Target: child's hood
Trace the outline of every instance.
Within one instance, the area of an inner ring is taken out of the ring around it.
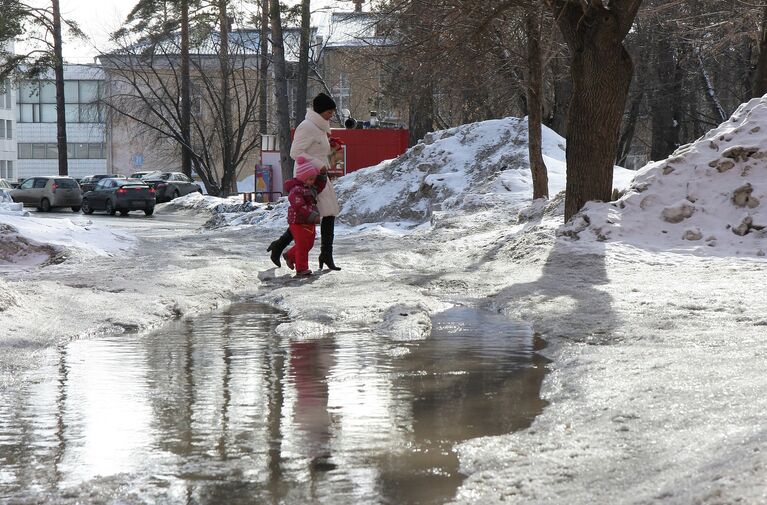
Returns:
[[[287,193],[288,193],[294,188],[298,186],[303,186],[304,184],[303,182],[296,178],[292,178],[288,180],[287,180],[284,185],[286,192]]]

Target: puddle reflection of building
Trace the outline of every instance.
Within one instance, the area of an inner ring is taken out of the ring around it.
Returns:
[[[58,445],[54,460],[57,483],[67,485],[96,477],[134,471],[142,467],[144,461],[138,456],[151,441],[151,411],[146,392],[146,360],[143,353],[117,340],[77,341],[60,348],[58,394],[55,404],[58,410],[56,418],[56,436]],[[117,356],[121,366],[115,366]]]

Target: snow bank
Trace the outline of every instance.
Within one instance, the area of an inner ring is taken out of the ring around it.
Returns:
[[[392,221],[408,221],[421,223],[429,219],[434,210],[476,212],[504,206],[518,210],[519,205],[529,203],[532,196],[532,179],[528,158],[527,120],[512,117],[469,124],[428,134],[421,142],[396,159],[348,175],[340,179],[336,185],[336,190],[342,203],[341,220],[353,225],[371,222]],[[565,140],[550,129],[543,127],[543,152],[549,178],[549,191],[552,196],[565,189],[566,179]],[[615,173],[615,187],[625,188],[635,173],[616,166]]]
[[[356,227],[371,223],[397,223],[411,227],[433,220],[435,212],[450,213],[491,211],[489,219],[497,219],[498,208],[515,218],[530,205],[532,194],[532,179],[528,158],[527,120],[510,117],[469,124],[428,134],[424,140],[399,157],[352,173],[335,181],[334,185],[342,208],[338,222]],[[287,200],[267,204],[243,202],[234,197],[228,199],[192,194],[169,202],[164,210],[205,210],[213,215],[204,227],[211,228],[245,225],[254,225],[281,228],[286,224]],[[550,129],[543,127],[543,152],[549,179],[549,193],[553,196],[564,190],[566,181],[565,140]],[[615,166],[614,187],[622,189],[628,186],[635,172]]]
[[[195,192],[175,199],[163,204],[159,204],[158,208],[166,212],[171,211],[204,211],[212,213],[218,212],[221,209],[229,208],[242,210],[242,201],[237,199],[237,197],[221,198],[213,196],[205,195]]]
[[[638,174],[626,195],[615,203],[589,203],[560,233],[571,240],[578,240],[585,249],[599,242],[621,242],[637,247],[658,251],[662,250],[707,255],[730,256],[764,256],[767,249],[767,233],[764,229],[767,224],[767,99],[759,98],[742,105],[731,118],[696,141],[681,147],[667,159],[647,165]]]
[[[135,240],[130,234],[109,229],[108,225],[96,224],[90,218],[74,213],[71,218],[54,220],[35,216],[25,211],[17,209],[0,212],[0,264],[13,264],[17,266],[26,267],[74,256],[90,257],[95,256],[107,256],[135,247]],[[3,209],[8,209],[18,204],[3,203]]]
[[[11,285],[1,279],[0,280],[0,314],[11,307],[18,305],[18,299],[19,295],[17,290],[11,287]],[[3,241],[0,241],[0,248],[2,248]]]
[[[29,239],[18,232],[16,228],[7,224],[0,223],[0,265],[7,264],[12,264],[22,266],[28,266],[41,264],[50,261],[62,252],[61,249],[46,244],[42,244]]]
[[[197,212],[201,211],[209,213],[211,217],[203,226],[207,229],[212,229],[245,225],[256,225],[278,227],[284,227],[287,222],[287,204],[285,198],[277,203],[243,202],[242,198],[238,196],[223,198],[193,193],[173,200],[159,207],[162,212]]]
[[[0,200],[0,215],[23,216],[27,216],[30,214],[23,209],[23,204],[19,203],[15,203],[11,201],[4,201]],[[0,193],[0,197],[3,195]]]

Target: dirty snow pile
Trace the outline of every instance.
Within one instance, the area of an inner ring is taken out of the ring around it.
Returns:
[[[50,261],[57,257],[61,258],[75,256],[88,257],[109,255],[132,248],[135,244],[134,238],[128,233],[113,230],[106,226],[95,223],[87,217],[74,213],[71,218],[56,220],[32,216],[21,208],[21,204],[3,203],[0,209],[0,265],[13,265],[21,267],[36,265]]]
[[[279,204],[244,201],[238,196],[224,198],[192,193],[183,197],[177,198],[159,208],[164,211],[195,212],[204,211],[212,216],[202,227],[209,229],[247,225],[275,226],[282,227],[286,224],[287,208],[287,202],[285,198]]]
[[[333,182],[342,208],[338,219],[341,224],[357,226],[367,223],[398,223],[398,228],[422,224],[430,219],[434,211],[467,212],[477,215],[486,211],[488,219],[498,219],[498,209],[505,209],[509,218],[516,218],[518,212],[529,206],[532,193],[532,179],[528,161],[527,120],[510,117],[465,125],[428,134],[422,141],[399,157],[349,174]],[[284,227],[287,210],[286,197],[273,204],[247,203],[193,194],[168,203],[178,209],[205,209],[213,214],[205,228],[246,225]],[[549,193],[553,196],[564,190],[566,180],[565,139],[543,126],[543,153],[549,180]],[[620,167],[614,167],[614,187],[623,189],[627,187],[635,173]]]
[[[193,210],[209,212],[209,213],[226,212],[245,211],[249,210],[249,203],[244,203],[235,196],[227,198],[221,198],[202,194],[194,192],[166,203],[158,205],[158,209],[181,211]]]
[[[530,203],[532,192],[532,179],[528,159],[527,120],[510,117],[469,124],[428,134],[421,142],[396,159],[384,162],[374,167],[349,174],[338,181],[336,188],[342,207],[340,219],[352,225],[385,221],[408,221],[420,223],[428,220],[433,210],[479,213],[489,211],[497,218],[496,208],[519,208]],[[543,127],[543,153],[549,179],[549,193],[553,196],[565,189],[565,140],[550,129]],[[616,166],[614,174],[614,187],[625,188],[636,173]]]
[[[639,172],[626,195],[616,202],[604,203],[591,202],[562,230],[562,234],[583,243],[587,248],[597,242],[619,242],[646,249],[723,256],[737,255],[755,257],[764,256],[767,251],[767,125],[767,101],[754,99],[738,108],[731,118],[693,143],[681,147],[668,159],[648,165]]]

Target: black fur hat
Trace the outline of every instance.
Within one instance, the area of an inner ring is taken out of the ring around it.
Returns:
[[[323,93],[319,93],[313,100],[312,106],[314,111],[319,114],[321,114],[329,110],[333,110],[337,109],[335,101],[329,96]]]

